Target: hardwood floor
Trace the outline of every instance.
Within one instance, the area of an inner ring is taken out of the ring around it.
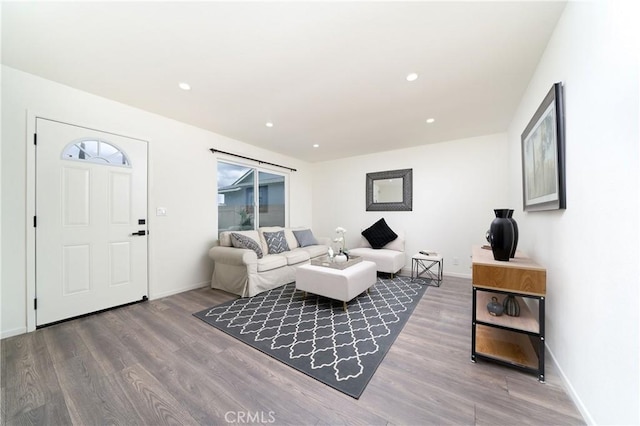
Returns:
[[[547,363],[546,384],[540,384],[534,376],[486,362],[470,363],[471,319],[471,286],[469,280],[445,277],[441,288],[430,287],[388,353],[359,400],[347,396],[267,356],[193,317],[192,313],[234,298],[223,292],[204,288],[71,321],[3,340],[1,344],[1,424],[91,425],[104,424],[148,425],[167,424],[198,424],[207,425],[260,423],[267,424],[316,425],[350,424],[359,425],[492,424],[518,425],[530,424],[549,425],[584,424],[583,419],[567,395],[551,362]]]

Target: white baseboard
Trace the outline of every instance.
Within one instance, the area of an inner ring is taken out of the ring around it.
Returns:
[[[183,287],[164,292],[156,293],[150,290],[149,299],[152,300],[159,299],[184,292],[205,287],[210,285],[210,281],[201,282],[193,284]]]
[[[559,364],[556,358],[551,350],[548,345],[544,344],[547,350],[553,363],[557,370],[565,388],[565,389],[569,396],[575,404],[583,418],[588,425],[596,425],[596,423],[585,406],[572,385],[568,378]]]
[[[403,269],[405,268],[401,269],[399,273],[397,274],[404,276],[408,276],[410,277],[412,273],[411,269]]]
[[[4,339],[10,337],[16,336],[17,335],[24,334],[28,331],[26,327],[20,327],[10,330],[3,331],[0,335],[0,339]]]

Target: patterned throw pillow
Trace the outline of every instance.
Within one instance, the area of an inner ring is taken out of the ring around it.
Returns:
[[[304,230],[294,230],[293,232],[296,239],[301,247],[305,247],[313,245],[317,245],[318,243],[311,230],[309,228]]]
[[[276,254],[284,252],[289,251],[289,247],[285,237],[284,231],[280,231],[276,232],[263,232],[267,245],[269,254]]]
[[[394,231],[390,229],[385,220],[382,218],[370,227],[361,233],[368,241],[372,248],[376,249],[380,249],[391,241],[395,240],[398,236]]]
[[[231,233],[231,240],[233,247],[249,249],[255,251],[258,259],[261,259],[263,256],[263,252],[260,246],[256,241],[251,238],[241,234],[237,233]]]

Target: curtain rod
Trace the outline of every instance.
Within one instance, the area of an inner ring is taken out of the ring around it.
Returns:
[[[290,170],[296,173],[297,169],[268,162],[240,155],[211,148],[210,151],[215,154],[216,153],[220,153],[240,158],[248,160],[257,162],[260,164],[264,164],[278,167]]]

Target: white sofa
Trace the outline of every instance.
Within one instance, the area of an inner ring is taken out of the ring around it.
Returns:
[[[217,245],[209,249],[209,256],[214,262],[214,268],[212,276],[211,287],[229,292],[244,297],[250,297],[260,293],[280,286],[295,281],[295,271],[298,266],[310,263],[310,259],[325,255],[329,249],[330,239],[326,238],[316,238],[319,244],[304,247],[300,247],[292,229],[279,227],[266,227],[248,231],[233,231],[238,234],[246,236],[257,242],[262,249],[263,257],[259,259],[255,250],[233,247],[231,236],[232,231],[227,231],[221,232]],[[268,254],[268,246],[263,232],[275,232],[284,230],[286,240],[290,250],[276,254]]]
[[[405,237],[403,233],[397,232],[398,237],[380,249],[374,249],[364,237],[360,235],[359,247],[348,250],[349,255],[360,256],[365,260],[376,263],[377,271],[391,274],[391,277],[399,271],[405,266]]]

